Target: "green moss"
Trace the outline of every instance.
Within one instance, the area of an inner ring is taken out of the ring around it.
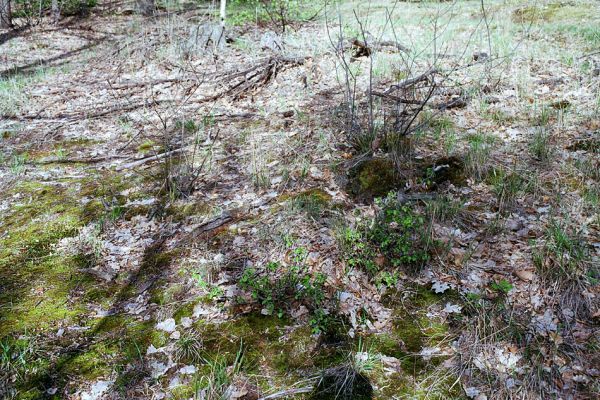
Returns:
[[[189,217],[198,216],[205,216],[211,212],[211,207],[207,203],[201,202],[193,203],[177,202],[179,203],[172,204],[165,210],[167,216],[172,216],[175,221],[183,221]]]
[[[323,350],[318,348],[317,338],[311,335],[310,327],[306,326],[295,328],[286,327],[287,319],[255,314],[251,314],[220,324],[195,323],[195,328],[203,339],[206,358],[211,359],[222,357],[229,366],[234,360],[242,345],[244,352],[244,373],[259,374],[268,378],[269,382],[265,382],[265,389],[271,389],[274,380],[287,384],[291,384],[305,373],[306,369],[312,369],[320,364],[318,355],[324,356]]]
[[[0,242],[0,304],[10,304],[10,307],[0,310],[0,334],[32,329],[43,330],[53,327],[56,322],[65,319],[70,319],[83,311],[83,305],[72,305],[69,298],[72,291],[82,280],[82,275],[72,273],[78,269],[78,260],[74,258],[53,254],[53,247],[60,239],[76,234],[80,220],[72,215],[66,214],[47,221],[32,222],[21,229],[12,230],[10,235]]]
[[[457,300],[457,294],[452,292],[444,295],[436,294],[424,286],[409,286],[404,292],[389,291],[382,300],[385,305],[393,309],[393,325],[391,334],[378,336],[372,339],[377,350],[383,354],[395,357],[401,360],[403,368],[412,371],[424,371],[431,365],[437,364],[440,360],[435,358],[429,362],[425,362],[418,354],[423,347],[434,347],[447,337],[449,332],[449,327],[447,323],[438,321],[427,316],[427,312],[430,307],[436,305],[440,307],[447,302]]]
[[[93,380],[104,376],[108,376],[112,373],[111,356],[118,349],[109,347],[104,343],[100,343],[73,357],[64,365],[62,373],[70,376],[72,375],[84,378],[89,380]]]
[[[177,386],[171,390],[170,397],[171,398],[175,400],[185,400],[196,397],[196,394],[192,385],[179,385]]]
[[[0,194],[0,199],[8,199],[13,207],[3,214],[0,223],[0,337],[15,337],[26,333],[33,336],[43,345],[62,326],[86,326],[90,329],[76,336],[81,346],[55,359],[46,358],[44,363],[30,362],[36,365],[36,372],[25,376],[13,385],[23,394],[34,393],[32,398],[39,398],[35,391],[56,379],[59,385],[76,376],[88,379],[109,375],[119,360],[133,357],[152,343],[159,347],[168,341],[163,332],[156,332],[153,321],[142,321],[130,316],[111,316],[100,319],[90,319],[88,306],[91,301],[108,309],[116,302],[125,299],[130,292],[137,292],[136,285],[146,282],[99,284],[92,276],[81,273],[81,269],[89,267],[90,260],[82,255],[69,255],[56,252],[56,245],[61,239],[75,236],[84,225],[108,216],[104,203],[116,200],[118,206],[131,197],[118,194],[132,184],[121,178],[109,175],[78,180],[65,180],[63,184],[53,185],[23,181]],[[153,248],[147,252],[139,278],[150,279],[158,273],[170,262],[172,256]],[[79,200],[84,197],[91,201],[85,203]]]
[[[273,359],[273,366],[280,374],[286,374],[301,369],[311,368],[315,366],[315,356],[317,345],[317,340],[312,334],[310,326],[303,326],[296,329],[287,335],[287,340],[279,346]]]
[[[348,189],[351,194],[360,199],[370,199],[374,197],[380,197],[384,196],[398,186],[399,182],[397,178],[393,164],[390,160],[377,158],[371,158],[360,163],[349,172],[349,180]]]
[[[16,397],[17,400],[35,400],[39,399],[44,398],[44,394],[43,391],[38,388],[34,388],[21,392],[19,392]]]
[[[157,144],[152,140],[148,140],[150,139],[146,140],[139,145],[137,150],[142,153],[146,153],[153,149],[153,147]]]
[[[331,201],[332,199],[331,195],[324,190],[319,188],[314,188],[303,191],[294,197],[299,199],[306,198],[310,198],[319,203],[325,205]]]
[[[325,191],[319,188],[314,188],[302,192],[293,196],[287,197],[289,198],[292,209],[304,212],[309,216],[314,218],[318,218],[324,209],[328,207],[332,199],[332,197]]]
[[[181,323],[180,322],[183,317],[190,317],[193,313],[194,308],[196,303],[192,302],[188,302],[178,308],[174,314],[174,317],[177,323]]]

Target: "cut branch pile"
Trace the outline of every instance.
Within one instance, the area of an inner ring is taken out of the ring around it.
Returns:
[[[262,61],[246,69],[239,72],[230,73],[223,76],[219,81],[226,82],[231,82],[227,89],[218,96],[230,95],[236,100],[241,98],[246,94],[256,90],[274,80],[280,72],[284,71],[287,67],[303,65],[306,59],[301,57],[287,57],[280,56],[276,57],[271,57],[265,61]]]

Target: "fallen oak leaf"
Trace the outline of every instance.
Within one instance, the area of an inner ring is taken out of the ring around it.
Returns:
[[[532,271],[526,270],[517,270],[513,273],[520,279],[526,282],[528,282],[532,280],[534,276],[534,274]]]

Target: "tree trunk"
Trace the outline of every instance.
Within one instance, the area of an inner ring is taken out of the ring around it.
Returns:
[[[52,0],[51,5],[51,13],[52,21],[55,25],[59,22],[60,18],[60,8],[58,0]]]
[[[11,5],[10,0],[0,0],[0,28],[12,28]]]
[[[226,15],[226,0],[220,0],[220,20],[221,26],[223,30],[225,29]]]

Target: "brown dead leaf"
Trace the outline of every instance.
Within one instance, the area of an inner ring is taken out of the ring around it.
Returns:
[[[532,271],[526,270],[516,270],[515,273],[516,276],[522,280],[526,282],[528,282],[532,280],[534,276],[534,274]]]
[[[461,266],[466,252],[464,249],[460,248],[452,248],[450,252],[450,253],[453,257],[453,261],[456,266]]]

